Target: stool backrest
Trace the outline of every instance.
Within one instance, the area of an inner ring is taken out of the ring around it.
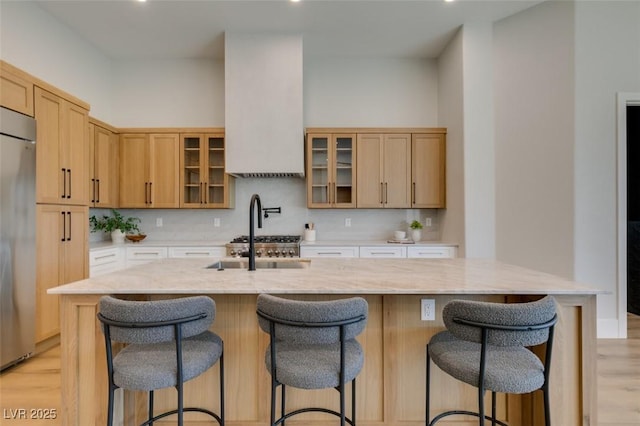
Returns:
[[[458,323],[453,319],[458,319],[500,326],[534,326],[547,323],[553,320],[556,313],[555,300],[549,295],[537,301],[524,303],[497,303],[463,300],[454,300],[448,303],[443,310],[443,317],[446,328],[457,338],[478,343],[482,342],[481,335],[482,331],[477,327]],[[549,327],[536,330],[503,330],[489,329],[487,343],[499,346],[535,346],[548,341]]]
[[[353,339],[363,331],[366,325],[368,310],[368,305],[365,299],[357,297],[328,301],[306,301],[286,299],[266,294],[259,294],[257,301],[258,314],[263,313],[275,319],[299,324],[286,324],[278,323],[275,327],[275,339],[302,344],[328,344],[340,341],[340,328],[329,324],[356,318],[360,318],[355,322],[345,326],[345,340]],[[258,315],[260,328],[270,334],[270,321]],[[327,326],[323,328],[322,324],[326,322]]]
[[[110,329],[110,337],[112,341],[124,343],[146,344],[163,342],[175,340],[175,325],[152,325],[155,323],[172,322],[202,314],[202,318],[186,322],[181,327],[183,338],[197,335],[209,329],[215,318],[216,310],[214,301],[206,296],[197,296],[155,301],[131,301],[119,299],[111,296],[103,296],[99,302],[99,314],[107,320],[121,322],[121,327],[111,324]]]

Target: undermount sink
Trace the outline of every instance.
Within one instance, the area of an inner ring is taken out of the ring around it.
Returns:
[[[256,261],[256,269],[304,269],[309,268],[311,261],[307,259],[283,258],[279,259],[275,258],[262,259],[258,258]],[[215,269],[219,271],[226,269],[248,269],[248,259],[227,259],[216,262],[206,267],[208,269]]]

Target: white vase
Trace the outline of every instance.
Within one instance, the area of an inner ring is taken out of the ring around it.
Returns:
[[[111,239],[114,244],[122,244],[124,243],[125,235],[121,230],[118,229],[111,232]]]
[[[411,232],[411,239],[415,242],[419,242],[421,239],[421,230],[419,229],[412,229]]]

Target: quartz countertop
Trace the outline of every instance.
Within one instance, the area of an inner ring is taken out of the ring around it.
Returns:
[[[603,292],[589,286],[556,276],[491,260],[479,259],[402,259],[324,258],[302,259],[309,262],[309,267],[302,269],[260,269],[250,272],[245,269],[227,269],[220,271],[205,268],[219,259],[209,258],[177,258],[161,260],[49,289],[48,294],[70,295],[75,294],[257,294],[262,293],[285,294],[500,294],[597,294]],[[294,262],[301,259],[279,260]],[[257,262],[271,260],[256,258]]]
[[[146,239],[136,243],[127,241],[123,244],[114,244],[110,241],[104,241],[90,242],[90,249],[97,249],[113,247],[144,247],[142,246],[152,247],[224,247],[230,240],[159,240],[155,241]],[[404,243],[388,242],[391,240],[323,240],[310,242],[301,240],[301,246],[307,246],[311,247],[316,246],[380,246],[433,246],[437,247],[442,246],[457,247],[458,243],[451,243],[439,241],[421,241],[416,243],[408,242]]]

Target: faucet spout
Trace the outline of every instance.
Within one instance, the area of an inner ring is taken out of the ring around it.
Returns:
[[[257,203],[257,208],[258,228],[262,228],[262,211],[261,202],[260,198],[258,194],[255,194],[251,197],[249,213],[250,215],[249,222],[249,262],[248,271],[256,271],[255,260],[255,230],[254,223],[255,215],[254,211]]]

